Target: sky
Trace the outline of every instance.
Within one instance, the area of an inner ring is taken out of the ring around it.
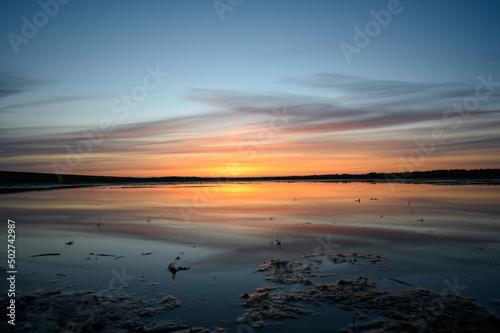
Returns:
[[[207,176],[211,177],[305,175],[380,172],[409,172],[442,169],[500,168],[500,1],[456,1],[407,0],[370,1],[226,0],[204,1],[104,1],[60,0],[22,1],[7,0],[0,3],[0,170],[76,174],[150,177],[155,176]]]

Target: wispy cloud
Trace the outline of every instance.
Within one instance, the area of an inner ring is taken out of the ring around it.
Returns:
[[[312,75],[300,77],[288,77],[283,79],[283,82],[304,87],[340,93],[343,96],[337,98],[343,101],[347,99],[353,104],[362,103],[375,103],[378,105],[386,105],[389,107],[408,107],[411,103],[426,106],[446,105],[452,99],[464,98],[473,95],[477,83],[467,87],[466,83],[452,82],[419,82],[388,80],[372,79],[363,77],[329,73],[320,73]],[[496,91],[494,95],[500,97],[500,91]]]
[[[443,119],[443,112],[453,104],[449,101],[462,99],[470,93],[465,85],[449,83],[416,83],[368,79],[324,73],[302,78],[287,78],[286,82],[303,85],[312,89],[311,94],[297,94],[281,92],[258,93],[232,90],[194,89],[186,91],[185,98],[203,104],[208,109],[204,113],[116,125],[112,131],[103,134],[103,139],[85,159],[81,172],[101,173],[107,170],[149,170],[153,172],[181,172],[200,175],[200,171],[238,159],[248,164],[246,159],[239,155],[241,144],[253,146],[258,155],[253,167],[274,172],[301,173],[331,173],[333,166],[344,169],[339,172],[348,172],[356,165],[365,165],[368,158],[373,171],[396,171],[398,156],[415,149],[416,140],[428,140],[435,129],[444,130],[448,140],[440,144],[432,158],[433,166],[450,163],[455,159],[470,166],[466,156],[479,156],[475,161],[483,166],[489,163],[487,157],[500,145],[500,137],[496,134],[500,121],[500,110],[495,95],[464,120],[459,131],[453,129]],[[41,156],[57,161],[64,161],[67,147],[75,147],[83,140],[88,140],[83,132],[97,129],[85,128],[62,131],[54,129],[54,134],[41,133],[30,133],[29,129],[18,128],[14,130],[24,136],[2,133],[4,143],[0,151],[0,166],[12,168],[16,165],[40,167]],[[288,124],[272,134],[272,139],[258,141],[258,133],[268,128],[276,110],[284,110],[288,116]],[[300,169],[290,171],[290,164]],[[53,103],[65,101],[60,99],[46,102]],[[327,92],[336,90],[330,98]],[[351,98],[357,103],[346,103]]]
[[[110,99],[116,97],[116,95],[85,95],[81,96],[64,96],[54,97],[47,99],[30,102],[12,104],[4,107],[0,109],[0,112],[15,111],[21,111],[25,109],[28,110],[32,107],[39,107],[49,105],[53,105],[63,103],[79,101],[95,100],[104,99]]]
[[[437,88],[441,89],[456,86],[456,84],[437,83],[418,83],[390,80],[381,80],[365,78],[361,77],[331,73],[319,73],[313,75],[301,77],[290,77],[282,79],[285,82],[315,88],[334,90],[338,90],[358,94],[369,94],[378,97],[390,97],[396,95],[401,95],[418,93],[433,90]]]
[[[54,81],[45,80],[45,81],[31,79],[19,75],[15,75],[4,71],[0,75],[0,98],[2,98],[26,92],[30,91],[37,87]]]

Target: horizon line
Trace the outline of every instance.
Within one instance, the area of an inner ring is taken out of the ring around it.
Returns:
[[[325,177],[340,176],[344,177],[349,176],[363,176],[404,175],[409,178],[412,174],[433,173],[443,172],[441,173],[462,172],[470,173],[473,172],[500,172],[500,168],[480,168],[478,169],[436,169],[423,171],[403,172],[381,172],[355,173],[354,174],[348,173],[313,174],[303,175],[276,175],[254,176],[227,176],[223,175],[213,176],[192,176],[190,175],[180,176],[116,176],[100,175],[78,174],[62,174],[43,172],[16,171],[6,170],[0,170],[0,173],[14,173],[21,174],[44,175],[60,177],[95,177],[112,178],[145,179],[177,178],[217,179],[249,179],[272,178],[296,178],[319,177]]]

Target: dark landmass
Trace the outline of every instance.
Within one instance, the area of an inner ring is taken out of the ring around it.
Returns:
[[[0,185],[11,184],[104,184],[131,183],[180,183],[203,182],[232,181],[286,181],[290,180],[294,181],[309,180],[373,180],[396,181],[427,179],[434,180],[439,179],[444,180],[459,179],[495,179],[500,180],[500,169],[477,169],[473,170],[457,169],[452,170],[439,170],[408,173],[381,173],[353,174],[334,174],[299,176],[276,176],[254,177],[194,177],[188,176],[182,177],[178,176],[162,177],[124,177],[102,176],[76,175],[61,175],[46,173],[16,172],[10,171],[0,171]]]
[[[69,187],[129,184],[168,184],[228,182],[291,181],[335,181],[344,182],[348,181],[359,182],[396,182],[419,183],[431,183],[468,184],[472,183],[489,184],[500,184],[500,169],[477,169],[473,170],[455,169],[453,170],[440,170],[405,173],[381,173],[353,174],[330,174],[324,175],[290,176],[244,177],[178,177],[174,176],[168,177],[121,177],[77,175],[62,175],[43,173],[0,171],[0,194],[22,191],[65,188]]]

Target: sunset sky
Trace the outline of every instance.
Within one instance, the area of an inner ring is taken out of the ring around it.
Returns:
[[[0,1],[0,170],[81,174],[135,176],[256,176],[383,172],[465,168],[500,168],[500,1],[433,1],[429,0],[373,1],[222,0],[210,1],[94,1],[62,0],[16,1]]]

